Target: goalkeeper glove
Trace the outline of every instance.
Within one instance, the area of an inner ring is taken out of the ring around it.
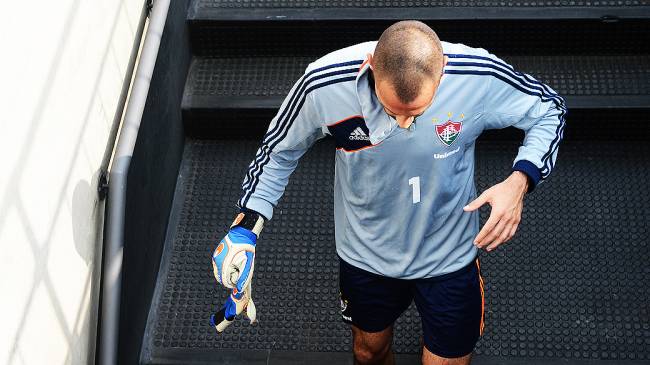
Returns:
[[[223,332],[234,320],[236,316],[243,312],[246,308],[246,315],[249,319],[251,324],[256,323],[256,308],[252,299],[252,289],[250,283],[244,292],[240,292],[235,288],[230,296],[226,300],[221,310],[210,317],[210,325],[216,328],[219,333]]]
[[[233,223],[229,232],[221,241],[213,253],[212,258],[213,273],[217,281],[227,288],[233,289],[236,288],[238,292],[243,292],[246,287],[250,284],[254,270],[255,245],[257,238],[263,227],[264,222],[264,218],[256,212],[250,211],[248,212],[239,214]]]
[[[257,238],[263,227],[264,219],[261,215],[253,211],[247,211],[239,214],[231,226],[230,230],[217,247],[212,256],[213,273],[217,281],[225,287],[232,289],[232,293],[227,299],[222,309],[210,317],[210,323],[220,332],[230,325],[236,316],[246,309],[246,313],[252,323],[255,322],[256,314],[255,306],[251,298],[251,283],[254,269],[255,246]]]

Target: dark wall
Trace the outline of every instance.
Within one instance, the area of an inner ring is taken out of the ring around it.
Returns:
[[[188,0],[172,0],[170,7],[136,145],[128,174],[122,295],[118,357],[120,364],[137,364],[149,309],[159,266],[174,190],[183,149],[184,133],[181,115],[181,100],[190,60],[190,53],[186,18]]]

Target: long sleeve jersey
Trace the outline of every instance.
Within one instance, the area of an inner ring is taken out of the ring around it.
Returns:
[[[377,41],[371,41],[336,50],[309,64],[301,78],[294,84],[271,123],[243,181],[243,191],[238,207],[255,210],[269,219],[299,159],[314,142],[328,135],[332,136],[336,144],[334,188],[335,239],[337,252],[342,259],[359,268],[385,276],[406,279],[432,277],[455,271],[470,263],[478,253],[472,242],[479,230],[479,212],[464,212],[463,207],[475,198],[474,169],[475,141],[484,130],[513,126],[526,132],[511,169],[525,172],[533,188],[546,179],[553,169],[565,125],[566,108],[563,99],[551,88],[526,74],[515,71],[510,65],[483,49],[441,42],[448,61],[432,103],[410,128],[401,128],[385,111],[375,95],[368,58],[374,51]]]

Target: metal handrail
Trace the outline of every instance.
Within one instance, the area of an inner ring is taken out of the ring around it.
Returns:
[[[124,238],[126,195],[128,172],[139,130],[165,24],[171,0],[155,0],[149,19],[149,22],[123,120],[109,175],[108,186],[108,202],[105,229],[105,238],[101,318],[101,328],[99,348],[99,365],[113,365],[117,363],[122,271],[122,266]]]

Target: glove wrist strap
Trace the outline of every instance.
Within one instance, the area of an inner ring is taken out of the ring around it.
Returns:
[[[265,221],[263,217],[259,213],[252,211],[239,213],[233,222],[230,228],[233,228],[237,226],[247,229],[253,232],[257,236],[259,237]]]

